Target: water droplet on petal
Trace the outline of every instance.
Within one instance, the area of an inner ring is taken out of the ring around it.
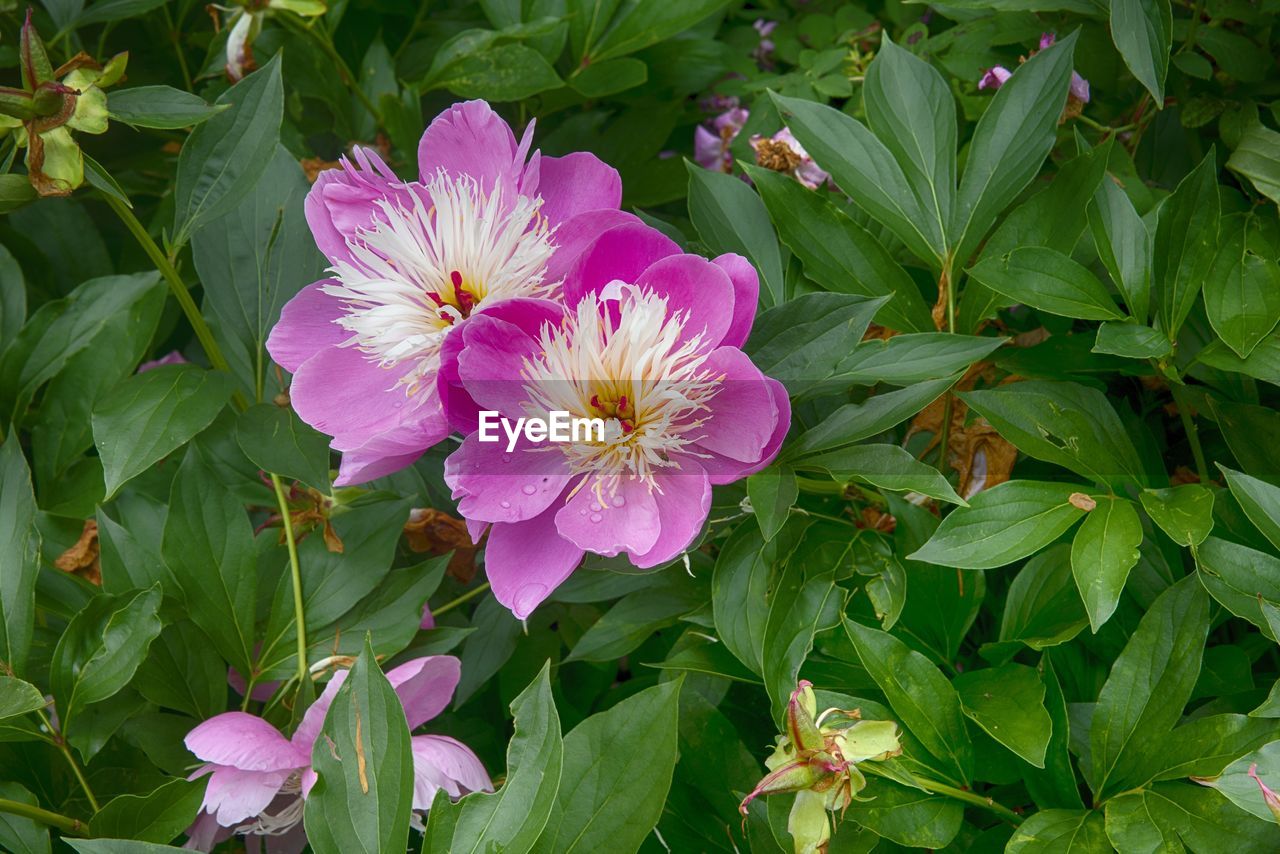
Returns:
[[[612,507],[621,507],[625,505],[625,500],[623,496],[619,495],[615,495],[611,500]]]
[[[591,505],[591,510],[597,512],[603,509],[603,506],[597,501],[593,501]]]
[[[581,516],[585,516],[587,515],[587,511],[584,507],[579,511]]]
[[[533,495],[538,489],[532,484],[527,484],[522,487],[522,492],[526,495]]]
[[[602,520],[603,516],[599,513],[592,513],[589,518],[592,523],[598,523]]]
[[[506,500],[500,501],[500,506],[504,509],[508,509],[511,507],[511,503]]]

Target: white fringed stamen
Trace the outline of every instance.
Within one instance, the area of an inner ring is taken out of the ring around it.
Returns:
[[[329,269],[339,282],[322,287],[323,292],[344,300],[347,312],[335,322],[353,334],[343,346],[355,346],[381,367],[390,368],[410,359],[415,365],[403,381],[411,394],[421,379],[438,367],[440,346],[449,328],[481,304],[517,297],[546,297],[558,283],[545,282],[547,264],[554,250],[553,231],[540,213],[542,198],[519,195],[510,201],[497,186],[487,194],[472,177],[451,178],[442,170],[424,187],[409,187],[408,200],[378,199],[378,213],[369,227],[359,229],[346,241],[353,261],[340,261]]]
[[[568,411],[572,417],[606,418],[603,440],[559,443],[552,446],[565,454],[572,473],[594,475],[597,495],[612,494],[623,476],[640,479],[651,489],[659,488],[654,476],[661,470],[679,466],[672,458],[677,452],[691,453],[687,446],[696,441],[722,378],[703,366],[709,354],[700,334],[681,341],[689,312],[670,312],[666,297],[617,280],[604,288],[603,299],[589,293],[559,328],[546,324],[540,334],[541,354],[535,359],[526,359],[522,370],[528,401],[525,414],[545,418],[550,411]]]

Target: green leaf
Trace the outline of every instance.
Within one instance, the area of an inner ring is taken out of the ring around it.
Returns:
[[[161,706],[177,710],[202,720],[212,717],[225,709],[226,699],[225,681],[227,668],[206,634],[191,621],[183,619],[166,626],[151,647],[148,657],[139,669],[135,686],[144,698]]]
[[[33,711],[43,709],[47,703],[40,691],[33,685],[15,677],[0,675],[0,720],[23,715]]]
[[[916,333],[897,335],[887,339],[873,339],[862,342],[838,365],[831,383],[870,385],[880,382],[903,385],[944,377],[963,372],[1004,344],[1007,339],[943,333]]]
[[[177,449],[209,425],[230,398],[233,386],[229,376],[190,365],[166,365],[130,378],[121,383],[95,409],[92,416],[94,441],[103,465],[107,499],[113,496],[122,485]]]
[[[746,486],[751,505],[765,540],[772,540],[781,528],[798,496],[798,487],[794,470],[784,463],[774,463],[765,469],[748,477]]]
[[[1000,258],[988,257],[968,271],[973,278],[1014,301],[1057,315],[1090,320],[1113,320],[1123,317],[1105,287],[1092,273],[1065,254],[1043,247],[1020,247]]]
[[[1230,612],[1254,624],[1272,641],[1280,640],[1269,617],[1274,614],[1273,608],[1280,606],[1280,560],[1272,555],[1215,537],[1209,537],[1203,541],[1195,552],[1201,582],[1211,595]]]
[[[932,234],[944,235],[952,218],[956,180],[956,149],[957,143],[956,104],[949,85],[932,66],[896,44],[886,36],[867,70],[863,87],[863,98],[869,127],[894,156],[903,171],[920,207],[932,221],[929,227]]]
[[[1188,777],[1206,778],[1221,774],[1227,766],[1243,754],[1274,741],[1280,734],[1280,722],[1263,718],[1237,714],[1206,714],[1187,721],[1177,727],[1168,735],[1158,770],[1152,775],[1154,780],[1178,779]],[[1234,647],[1210,647],[1206,652],[1206,656],[1215,649],[1230,649]]]
[[[1213,515],[1214,495],[1210,490],[1197,484],[1187,484],[1181,486],[1157,490],[1147,489],[1140,494],[1140,502],[1151,518],[1176,544],[1183,546],[1196,546],[1203,542],[1214,526]]]
[[[1145,852],[1149,854],[1182,854],[1186,851],[1174,827],[1161,825],[1154,820],[1153,803],[1148,802],[1148,792],[1138,791],[1110,799],[1105,805],[1105,828],[1108,840],[1119,851]]]
[[[890,230],[919,258],[937,266],[946,255],[945,237],[935,218],[928,215],[912,189],[906,175],[888,147],[861,122],[835,109],[811,101],[770,93],[786,125],[816,162],[830,173],[835,182],[857,205]]]
[[[173,245],[182,247],[204,223],[228,212],[255,187],[269,165],[278,143],[284,103],[280,56],[276,55],[262,68],[246,77],[218,98],[216,106],[231,105],[197,127],[187,139],[179,157],[174,194]]]
[[[803,262],[806,275],[827,291],[873,297],[892,296],[876,314],[881,323],[891,329],[910,332],[931,331],[935,328],[926,305],[915,282],[873,235],[822,194],[806,188],[789,176],[748,164],[746,170],[764,201],[781,240]]]
[[[837,365],[861,338],[883,301],[841,294],[811,293],[765,311],[758,316],[745,349],[763,373],[782,382],[794,393],[829,377]]]
[[[201,98],[185,91],[162,85],[150,85],[108,92],[108,107],[111,118],[135,127],[165,129],[179,129],[197,125],[230,108],[230,103],[208,104]]]
[[[940,379],[927,380],[898,389],[874,394],[861,403],[846,404],[828,415],[794,440],[783,452],[784,458],[798,460],[877,435],[901,423],[924,409],[954,384],[958,377],[948,377]]]
[[[689,176],[688,199],[690,217],[704,243],[716,254],[733,252],[748,257],[759,272],[771,305],[780,305],[784,300],[783,263],[776,236],[763,202],[741,179],[723,173],[708,170],[686,161]]]
[[[980,492],[971,499],[968,507],[958,508],[948,515],[925,545],[908,556],[912,559],[947,566],[972,569],[986,569],[1000,567],[1033,554],[1054,541],[1078,521],[1084,512],[1069,500],[1079,489],[1074,485],[1014,479]]]
[[[76,17],[73,28],[77,28],[142,16],[148,12],[163,5],[165,0],[98,0]]]
[[[1045,706],[1051,720],[1051,731],[1046,752],[1044,769],[1025,769],[1023,778],[1029,793],[1038,806],[1043,809],[1060,808],[1072,809],[1084,807],[1069,750],[1071,742],[1069,711],[1051,655],[1042,656],[1041,672],[1046,690]]]
[[[64,838],[64,841],[80,854],[180,854],[189,849],[160,844],[130,840],[98,839],[82,839]]]
[[[1012,582],[1005,604],[999,635],[1000,642],[1016,641],[1038,650],[1061,644],[1075,637],[1088,622],[1081,598],[1072,582],[1072,571],[1069,546],[1064,543],[1053,546],[1027,561]]]
[[[237,420],[236,433],[237,442],[248,458],[263,470],[301,481],[311,486],[324,490],[330,488],[328,439],[301,421],[291,409],[269,404],[258,404],[241,413]]]
[[[306,802],[304,817],[307,839],[318,852],[380,852],[406,849],[414,787],[414,763],[409,729],[400,698],[379,668],[374,651],[366,637],[365,647],[333,699],[312,752],[312,765],[318,777]]]
[[[1161,206],[1154,241],[1152,287],[1160,327],[1172,342],[1192,308],[1203,282],[1208,276],[1217,252],[1220,204],[1214,155],[1212,149],[1196,168],[1181,181],[1175,191]]]
[[[49,828],[33,819],[24,818],[10,813],[0,813],[0,847],[15,854],[48,854],[51,850]],[[13,782],[0,782],[0,798],[39,807],[39,802],[35,795],[23,786]]]
[[[887,490],[915,492],[947,502],[962,505],[967,504],[938,470],[918,459],[898,445],[871,444],[852,446],[804,458],[803,467],[826,470],[836,481],[858,480]]]
[[[966,168],[962,177],[949,234],[953,257],[962,267],[1000,214],[1037,175],[1056,138],[1058,121],[1065,103],[1072,69],[1072,59],[1077,34],[1073,33],[1023,63],[997,92],[978,123],[969,146]]]
[[[1280,204],[1280,134],[1255,121],[1247,126],[1227,161],[1226,168],[1249,179],[1258,191],[1272,201]]]
[[[966,403],[989,421],[1005,439],[1030,456],[1062,466],[1094,481],[1118,488],[1144,478],[1142,463],[1123,423],[1117,415],[1106,395],[1096,389],[1075,383],[1050,381],[1027,381],[958,394]]]
[[[853,800],[845,814],[849,821],[839,826],[843,828],[856,823],[899,845],[928,849],[944,849],[956,839],[963,823],[964,811],[961,803],[946,797],[928,793],[881,778],[873,778],[862,796],[867,800]],[[833,852],[844,850],[835,846],[840,842],[838,836],[829,850]]]
[[[577,640],[565,661],[585,661],[602,662],[613,661],[631,653],[657,630],[673,624],[676,618],[695,610],[705,602],[705,594],[690,583],[688,576],[682,573],[668,573],[669,582],[626,595],[616,603]]]
[[[1115,45],[1128,68],[1151,95],[1158,109],[1164,105],[1164,89],[1171,49],[1173,24],[1170,0],[1112,0],[1110,7],[1110,28]]]
[[[1164,737],[1180,718],[1198,677],[1209,624],[1208,598],[1196,578],[1188,577],[1165,590],[1150,607],[1111,668],[1111,672],[1102,689],[1092,717],[1089,759],[1083,766],[1096,803],[1142,782],[1153,763],[1158,763]]]
[[[460,854],[473,854],[494,849],[517,854],[531,850],[547,822],[560,785],[564,748],[559,718],[553,699],[548,664],[510,705],[515,724],[515,732],[507,748],[507,773],[502,787],[495,793],[475,793],[462,800],[454,829],[451,850]]]
[[[1274,790],[1280,789],[1280,741],[1274,741],[1237,759],[1224,768],[1221,774],[1205,783],[1224,795],[1239,808],[1267,822],[1274,822],[1275,818],[1265,800],[1258,782],[1249,773],[1252,768],[1262,782]]]
[[[1052,722],[1045,706],[1046,686],[1033,668],[1015,663],[961,673],[953,681],[964,713],[996,740],[1035,767],[1044,769],[1046,754],[1052,732]]]
[[[1213,341],[1196,355],[1196,361],[1209,367],[1222,371],[1241,374],[1274,384],[1280,384],[1280,333],[1272,333],[1259,341],[1247,358],[1242,359],[1221,341]]]
[[[1276,830],[1274,821],[1264,821],[1243,813],[1220,793],[1203,786],[1184,783],[1160,783],[1146,790],[1109,801],[1107,831],[1120,851],[1182,852],[1185,848],[1195,852],[1232,851],[1241,854],[1265,854],[1275,850]],[[1125,802],[1115,821],[1111,820],[1112,804]]]
[[[589,718],[574,728],[564,739],[564,761],[559,793],[535,851],[562,854],[604,850],[626,854],[636,852],[657,823],[670,786],[676,760],[678,701],[682,680],[678,679],[650,687]]]
[[[431,88],[445,88],[459,97],[481,99],[496,102],[519,101],[545,91],[562,87],[564,83],[542,54],[530,47],[519,43],[506,43],[466,56],[450,65],[440,78],[433,80]]]
[[[1254,477],[1219,464],[1232,495],[1237,501],[1249,519],[1274,547],[1280,550],[1280,488]]]
[[[974,760],[973,747],[965,727],[960,699],[954,687],[929,660],[892,635],[846,619],[844,625],[863,665],[880,688],[903,725],[941,764],[940,768],[955,781],[966,784],[972,777]]]
[[[27,673],[26,662],[33,637],[36,607],[35,588],[40,566],[41,535],[36,526],[36,504],[27,462],[16,437],[11,433],[7,441],[0,445],[0,618],[0,658],[14,675]]]
[[[190,619],[203,629],[221,656],[242,674],[253,673],[253,656],[257,570],[252,528],[241,502],[225,489],[193,450],[188,452],[174,477],[161,548],[162,557],[178,582]]]
[[[812,649],[814,637],[829,600],[835,590],[835,565],[823,562],[803,561],[791,564],[781,575],[769,599],[769,610],[763,633],[761,649],[761,673],[776,722],[784,721],[787,700],[797,684],[801,667]]]
[[[162,596],[158,585],[137,594],[114,597],[103,594],[96,597],[69,622],[54,651],[50,666],[52,691],[55,697],[63,731],[67,732],[72,721],[86,707],[114,696],[132,679],[162,627],[158,611]]]
[[[1163,359],[1171,355],[1173,351],[1172,343],[1161,332],[1150,327],[1132,323],[1108,322],[1100,325],[1092,352],[1107,354],[1136,359]]]
[[[597,63],[610,58],[629,54],[664,40],[691,27],[724,7],[728,0],[692,0],[673,6],[627,0],[612,23],[599,39],[589,46],[586,52],[591,63]],[[585,9],[581,14],[592,14]]]
[[[769,611],[766,594],[770,587],[771,568],[764,556],[765,542],[756,523],[749,519],[732,533],[717,556],[712,583],[712,602],[716,630],[722,642],[752,672],[760,674],[762,670],[760,652]]]
[[[95,836],[121,838],[153,843],[167,843],[184,831],[193,823],[201,807],[207,782],[205,778],[198,780],[173,779],[145,795],[121,795],[106,803],[90,820],[90,832]]]
[[[1088,219],[1092,235],[1099,257],[1123,295],[1130,314],[1141,323],[1145,323],[1149,316],[1152,264],[1152,236],[1127,194],[1113,180],[1103,180],[1088,207]]]
[[[269,382],[269,363],[264,344],[286,301],[311,281],[323,278],[325,262],[305,221],[303,204],[310,187],[295,157],[279,144],[267,156],[268,169],[256,182],[253,190],[218,217],[212,217],[192,238],[192,256],[205,290],[204,308],[214,322],[215,334],[235,376],[240,379],[243,391],[253,400],[269,399],[276,382]]]
[[[622,57],[604,62],[592,64],[581,68],[570,78],[569,83],[575,91],[587,98],[594,99],[616,94],[644,84],[648,79],[648,67],[643,61],[629,57]]]
[[[1074,810],[1055,809],[1040,811],[1031,816],[1017,828],[1005,849],[1006,854],[1095,854],[1109,850],[1102,813],[1095,810]]]
[[[1096,633],[1114,613],[1130,571],[1140,558],[1139,547],[1143,540],[1141,521],[1133,502],[1113,496],[1097,498],[1096,507],[1087,514],[1072,542],[1071,561],[1073,574],[1088,614],[1092,630]]]
[[[1247,244],[1249,218],[1243,215],[1231,215],[1222,220],[1217,253],[1203,287],[1206,311],[1211,324],[1222,340],[1242,359],[1246,359],[1257,345],[1270,334],[1280,320],[1280,266],[1275,259],[1262,256],[1250,250]]]

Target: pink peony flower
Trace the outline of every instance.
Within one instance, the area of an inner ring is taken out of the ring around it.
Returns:
[[[710,129],[703,125],[696,127],[694,143],[696,162],[705,168],[726,173],[733,173],[733,158],[729,147],[749,118],[749,111],[743,107],[733,106],[712,120]]]
[[[136,373],[141,374],[159,367],[176,364],[186,364],[188,361],[180,352],[175,350],[158,359],[153,360],[142,363],[137,369]]]
[[[803,185],[810,189],[817,189],[829,180],[829,174],[818,166],[788,128],[784,128],[767,138],[757,135],[751,136],[750,143],[756,155],[758,165],[776,171],[792,175]]]
[[[590,246],[564,280],[564,306],[538,299],[513,300],[484,314],[465,327],[458,365],[462,383],[481,406],[513,422],[522,417],[547,418],[555,411],[604,421],[604,435],[542,445],[522,437],[514,444],[481,441],[480,431],[471,432],[445,463],[445,477],[476,542],[488,528],[484,567],[496,598],[522,620],[568,576],[587,552],[613,557],[625,551],[635,567],[650,568],[676,558],[693,542],[707,517],[712,485],[732,482],[764,467],[776,453],[790,424],[790,408],[783,385],[762,375],[741,350],[755,315],[759,286],[755,269],[739,255],[727,254],[710,261],[682,253],[666,236],[641,225],[621,225],[605,233]]]
[[[330,277],[307,286],[286,305],[267,345],[274,360],[293,374],[292,402],[301,419],[333,437],[331,447],[344,453],[336,485],[360,483],[405,467],[448,433],[449,386],[437,376],[449,372],[446,343],[473,313],[509,297],[555,297],[562,278],[583,247],[608,227],[636,219],[618,209],[622,189],[618,173],[591,154],[579,152],[556,158],[530,151],[533,123],[518,142],[508,125],[483,101],[452,105],[430,124],[418,147],[420,181],[401,182],[371,149],[357,149],[341,168],[322,172],[306,199],[306,215],[317,244],[330,262]]]
[[[226,712],[203,722],[189,733],[184,741],[189,750],[205,763],[191,778],[210,775],[200,814],[189,832],[190,846],[206,850],[232,833],[274,837],[299,830],[305,800],[317,778],[311,766],[311,753],[327,712],[349,671],[337,672],[313,705],[309,707],[292,738],[287,738],[265,720],[243,712]],[[412,738],[415,778],[412,809],[426,812],[436,791],[443,788],[454,799],[470,791],[492,791],[492,785],[479,760],[469,748],[454,739],[438,735],[417,735]],[[451,699],[459,679],[461,662],[452,656],[432,656],[414,659],[385,673],[402,702],[411,731],[442,712]]]
[[[996,66],[986,70],[978,82],[978,90],[992,89],[993,90],[998,89],[1012,76],[1012,72],[1002,66]]]

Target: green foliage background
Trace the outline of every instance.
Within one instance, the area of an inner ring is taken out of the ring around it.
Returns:
[[[80,136],[88,183],[68,198],[34,198],[11,130],[0,146],[0,611],[0,850],[132,852],[179,844],[203,796],[181,738],[199,721],[240,705],[226,668],[281,688],[247,707],[287,730],[313,696],[298,658],[359,657],[349,683],[370,709],[379,787],[362,810],[346,809],[354,783],[330,767],[305,823],[315,851],[789,851],[787,794],[737,806],[758,781],[796,681],[811,680],[821,702],[901,724],[904,755],[882,765],[836,827],[830,851],[1276,852],[1280,831],[1249,768],[1280,789],[1280,146],[1276,0],[958,0],[952,4],[616,0],[338,1],[313,17],[303,3],[256,4],[255,72],[233,88],[223,72],[229,12],[183,0],[47,0],[33,16],[56,65],[77,54],[130,53],[126,80],[109,90],[110,130]],[[282,406],[288,381],[262,347],[282,304],[323,269],[302,215],[308,168],[367,143],[408,176],[424,122],[458,98],[487,98],[516,126],[534,118],[544,153],[590,150],[621,171],[628,206],[697,253],[745,253],[761,273],[763,307],[747,351],[793,394],[794,426],[777,464],[742,484],[717,489],[707,531],[687,560],[647,573],[593,557],[522,626],[480,586],[411,550],[400,532],[411,506],[451,512],[439,451],[368,489],[331,492],[327,443]],[[473,745],[500,786],[497,794],[435,801],[425,835],[409,832],[404,728],[378,664],[439,652],[460,656],[464,675],[452,708],[429,726]],[[756,165],[749,139],[788,127],[836,185],[814,191]],[[305,631],[300,633],[278,513],[324,496],[344,553],[331,552],[313,523],[296,549]],[[751,111],[731,147],[735,176],[692,165],[694,131],[731,100]],[[87,519],[96,522],[101,586],[54,565],[81,537]],[[20,7],[0,3],[0,71],[17,87]],[[1092,88],[1082,113],[1064,109],[1073,68]],[[138,365],[175,349],[191,363],[135,376]],[[996,64],[1016,72],[994,95],[976,84]],[[350,722],[331,712],[325,729],[340,741]],[[437,628],[417,629],[424,603],[437,613]],[[767,49],[752,23],[775,20]]]

